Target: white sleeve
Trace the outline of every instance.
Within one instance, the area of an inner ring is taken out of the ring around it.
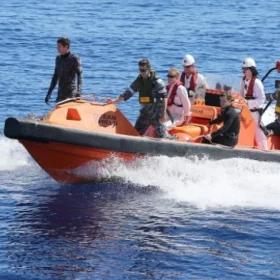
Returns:
[[[259,108],[262,107],[265,102],[266,99],[265,96],[264,88],[262,82],[258,79],[255,80],[255,81],[253,93],[253,97],[256,99],[248,100],[248,107],[251,109],[255,108]]]
[[[207,88],[207,84],[206,79],[203,75],[199,73],[198,76],[198,87],[203,87]]]
[[[177,89],[177,93],[176,93],[180,99],[181,103],[183,107],[184,114],[184,118],[186,116],[190,116],[191,114],[191,105],[186,88],[183,86],[179,86]]]

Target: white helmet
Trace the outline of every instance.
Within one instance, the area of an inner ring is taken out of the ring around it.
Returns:
[[[242,64],[242,68],[245,68],[256,67],[256,64],[254,59],[250,57],[246,57],[248,58],[245,58]]]
[[[183,59],[183,63],[182,61],[183,66],[190,66],[194,64],[195,62],[195,60],[193,56],[189,54],[186,54]]]

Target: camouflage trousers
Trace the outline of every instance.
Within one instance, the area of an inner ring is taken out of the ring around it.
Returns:
[[[163,116],[164,112],[164,106],[163,102],[157,102],[159,103],[148,104],[143,106],[140,111],[140,114],[135,124],[135,127],[138,132],[142,135],[144,134],[147,129],[150,125],[154,126],[156,134],[156,137],[161,138],[165,137],[166,133],[166,131],[165,126],[160,123],[160,118]]]

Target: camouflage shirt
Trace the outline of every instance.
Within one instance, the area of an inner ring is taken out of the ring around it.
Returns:
[[[157,102],[157,100],[163,99],[167,97],[167,92],[163,81],[158,77],[154,71],[151,71],[151,74],[149,78],[145,79],[143,79],[141,75],[137,75],[139,76],[134,80],[130,86],[129,90],[128,88],[121,96],[125,99],[123,100],[127,100],[132,96],[133,96],[135,92],[139,92],[139,103],[144,105],[146,104],[150,104],[156,102]]]

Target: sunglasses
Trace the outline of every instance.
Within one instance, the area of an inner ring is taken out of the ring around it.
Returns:
[[[175,78],[176,76],[177,75],[172,75],[168,74],[167,77],[170,78]]]
[[[139,71],[140,73],[144,73],[148,71],[148,69],[144,68],[140,68]]]

